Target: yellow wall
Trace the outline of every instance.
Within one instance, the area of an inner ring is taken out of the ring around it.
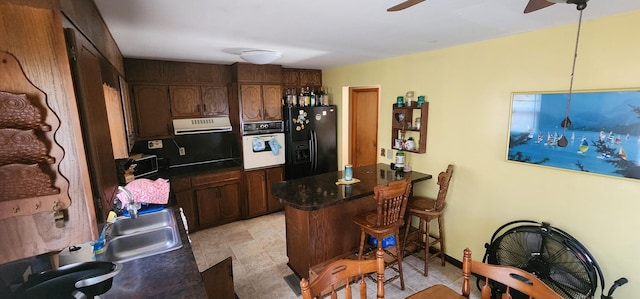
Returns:
[[[427,153],[410,157],[414,169],[436,175],[452,162],[456,167],[449,192],[445,221],[448,254],[460,260],[464,248],[469,247],[480,260],[485,251],[483,246],[499,226],[515,219],[528,219],[547,222],[570,233],[588,248],[603,268],[607,289],[615,279],[625,275],[631,282],[615,292],[615,298],[635,298],[640,291],[640,262],[636,257],[640,249],[640,216],[640,181],[506,162],[506,149],[512,92],[568,90],[577,24],[570,25],[439,50],[323,70],[323,82],[329,86],[334,101],[343,112],[347,109],[340,103],[344,86],[381,86],[381,100],[378,133],[379,147],[390,148],[391,106],[397,96],[414,89],[417,95],[426,95],[430,106],[428,125]],[[574,90],[640,88],[640,11],[583,22],[577,65],[575,71]],[[416,194],[434,196],[437,191],[436,179],[415,185]],[[345,123],[340,121],[339,132],[346,131]],[[379,156],[379,162],[390,163],[388,159]]]

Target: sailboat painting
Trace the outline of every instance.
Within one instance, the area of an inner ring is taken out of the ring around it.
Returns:
[[[551,167],[631,179],[640,179],[640,90],[634,89],[591,91],[572,92],[571,100],[568,104],[568,92],[522,93],[517,92],[512,94],[507,157],[507,161]],[[570,126],[563,126],[566,115],[570,120]]]

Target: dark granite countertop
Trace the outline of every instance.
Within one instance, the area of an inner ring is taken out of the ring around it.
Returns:
[[[101,298],[207,298],[206,291],[196,263],[188,237],[181,219],[179,209],[175,208],[175,215],[179,226],[183,247],[166,253],[139,259],[123,263],[123,270],[114,277],[111,289],[104,294],[100,295]]]
[[[343,171],[338,171],[275,183],[271,186],[271,190],[274,196],[283,203],[297,209],[304,210],[315,210],[335,205],[345,201],[351,200],[371,195],[373,195],[373,190],[376,185],[382,184],[386,185],[389,181],[396,180],[402,177],[410,177],[413,184],[433,178],[432,175],[414,171],[403,173],[397,173],[388,165],[380,163],[380,164],[358,167],[353,169],[353,178],[361,180],[360,182],[349,185],[335,185],[336,182],[343,177]]]
[[[207,173],[227,171],[234,170],[242,170],[242,163],[240,159],[225,159],[223,160],[213,161],[206,163],[198,164],[176,167],[172,167],[168,169],[161,170],[157,173],[157,177],[166,178],[168,179],[178,177],[190,176]]]

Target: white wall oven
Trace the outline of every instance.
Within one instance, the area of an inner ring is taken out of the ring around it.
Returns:
[[[282,165],[285,163],[285,148],[284,125],[283,121],[271,121],[267,122],[258,122],[244,123],[242,129],[243,138],[242,139],[243,161],[243,166],[245,170]]]

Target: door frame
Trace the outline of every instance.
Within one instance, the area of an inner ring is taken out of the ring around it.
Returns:
[[[341,153],[339,157],[339,169],[344,169],[344,165],[348,164],[350,160],[351,148],[351,132],[352,128],[351,115],[351,94],[352,90],[361,89],[378,89],[377,109],[380,111],[381,95],[381,85],[363,85],[361,86],[342,86],[342,93],[341,106],[343,111],[341,114],[341,123],[343,124],[342,135],[340,140],[341,144]],[[380,132],[376,132],[378,136]]]

